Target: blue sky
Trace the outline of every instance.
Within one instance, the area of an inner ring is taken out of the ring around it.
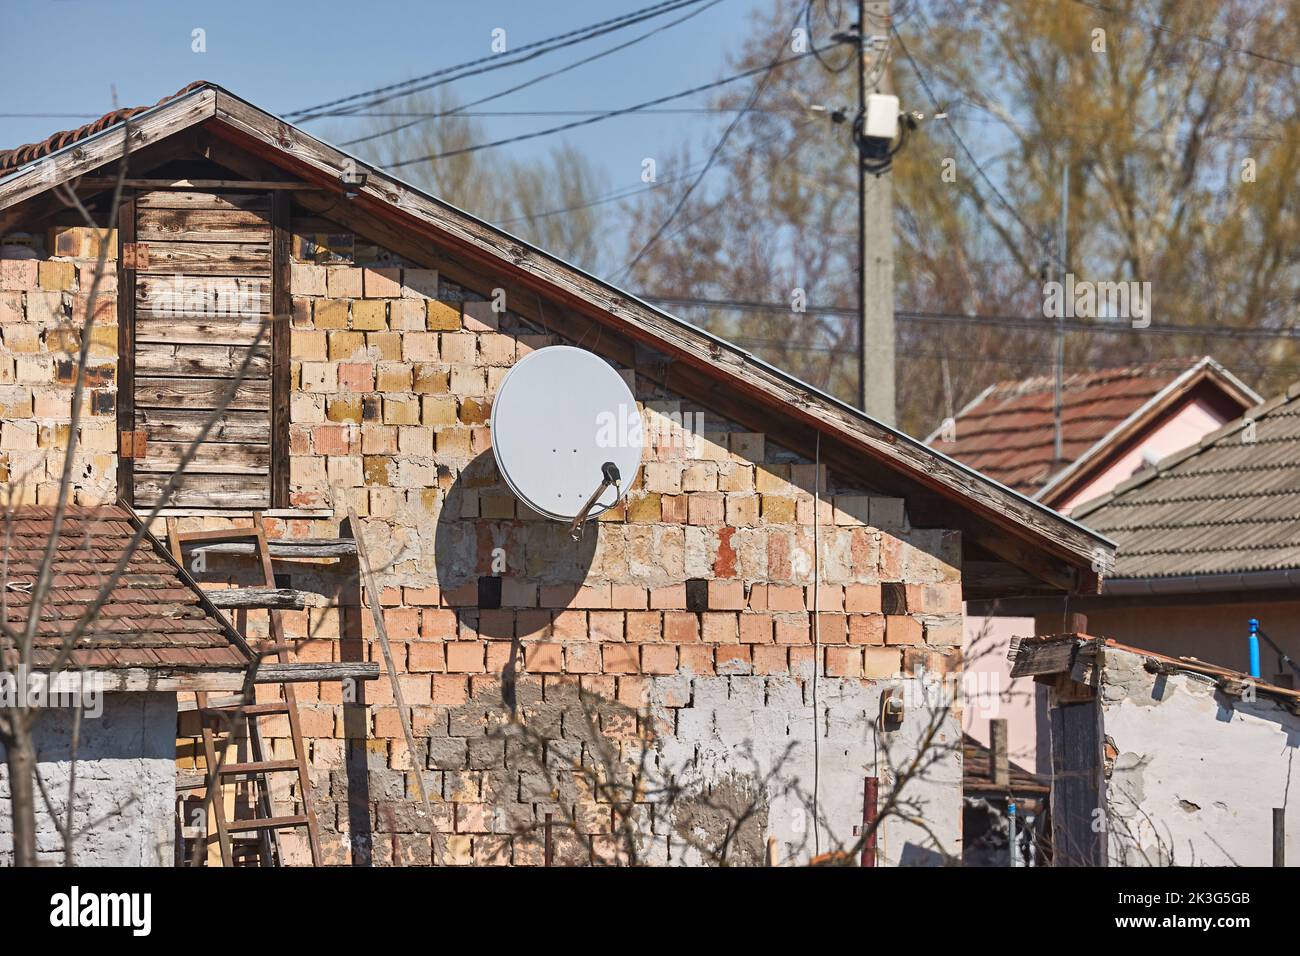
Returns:
[[[424,2],[252,2],[233,0],[207,4],[134,0],[0,0],[0,58],[5,76],[0,97],[0,146],[18,145],[82,123],[112,108],[113,86],[121,106],[150,104],[196,79],[212,80],[274,113],[286,112],[491,54],[492,30],[505,29],[508,46],[515,47],[652,5],[652,0],[428,0]],[[767,7],[770,0],[722,0],[692,19],[628,49],[483,106],[482,110],[508,111],[614,109],[711,81],[729,73],[728,57],[741,49],[753,11]],[[519,160],[534,157],[566,137],[608,175],[610,189],[639,184],[643,157],[662,154],[684,142],[707,149],[719,136],[726,118],[715,114],[671,115],[651,113],[610,119],[578,130],[502,147]],[[516,66],[456,82],[451,88],[461,102],[486,95],[636,36],[686,13],[681,10]],[[480,117],[486,136],[495,139],[563,123],[567,117]],[[367,131],[367,120],[326,119],[307,124],[309,130],[335,143]],[[194,29],[206,31],[206,53],[191,51]],[[709,93],[673,105],[707,106]],[[78,114],[74,116],[18,117],[14,114]],[[403,109],[400,99],[380,108]]]

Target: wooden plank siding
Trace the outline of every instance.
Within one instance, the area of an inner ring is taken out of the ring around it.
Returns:
[[[133,262],[137,267],[133,296],[132,399],[134,428],[145,437],[144,454],[133,461],[132,497],[138,506],[153,506],[165,495],[167,482],[215,409],[225,406],[186,466],[184,478],[167,503],[174,508],[265,509],[273,505],[273,384],[276,338],[271,322],[278,284],[273,254],[272,196],[266,193],[155,190],[138,194],[132,226]],[[275,396],[287,408],[288,394]]]

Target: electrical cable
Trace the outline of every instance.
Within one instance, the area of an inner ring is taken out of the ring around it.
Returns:
[[[618,116],[636,112],[646,108],[707,91],[810,56],[812,52],[808,52],[787,57],[768,66],[755,68],[686,90],[660,97],[631,106],[605,112],[589,118],[503,139],[477,144],[449,151],[408,158],[387,164],[387,168],[398,168],[420,162],[431,161],[536,138],[588,125]]]
[[[313,106],[284,113],[285,118],[300,123],[332,114],[320,112],[370,97],[381,97],[364,105],[372,106],[468,76],[514,65],[636,23],[698,3],[705,0],[669,0],[616,17],[527,44],[510,51],[478,58],[416,77],[342,97]],[[529,51],[527,57],[517,55]],[[515,56],[506,62],[503,57]],[[361,107],[348,107],[350,111]]]
[[[602,51],[545,73],[513,86],[454,108],[438,115],[443,116],[461,115],[468,109],[522,90],[632,46],[701,14],[723,0],[709,0],[705,5],[689,12],[684,16]],[[344,142],[343,146],[353,146],[404,130],[420,123],[422,119],[414,119],[397,126]]]
[[[718,155],[732,133],[748,111],[757,101],[771,77],[776,66],[782,59],[780,51],[784,49],[785,42],[784,37],[775,58],[754,86],[743,110],[733,118],[712,150],[704,167],[683,193],[679,196],[674,208],[646,242],[616,276],[615,280],[630,273],[650,248],[656,243],[679,213],[687,200],[711,169]],[[807,0],[804,10],[805,14],[812,7],[814,0]],[[793,23],[799,23],[798,13]],[[814,46],[810,48],[815,52]]]

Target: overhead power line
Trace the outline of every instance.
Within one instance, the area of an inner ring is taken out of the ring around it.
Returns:
[[[756,82],[743,110],[734,116],[711,151],[703,168],[678,198],[672,210],[651,236],[621,270],[619,276],[627,275],[656,243],[683,208],[687,200],[710,170],[730,136],[751,107],[755,104],[768,83],[785,47],[786,40],[783,36],[775,57]],[[803,12],[796,15],[794,25],[798,24],[800,18],[807,16],[815,0],[807,0]]]
[[[398,168],[416,163],[441,159],[545,136],[592,124],[613,117],[635,112],[720,87],[810,56],[810,51],[782,59],[772,64],[755,68],[709,83],[627,107],[604,112],[588,118],[528,133],[442,152],[413,157],[386,164],[388,168]]]
[[[416,77],[342,97],[285,114],[286,118],[300,123],[333,114],[322,112],[364,100],[359,106],[349,106],[346,111],[376,105],[459,79],[522,63],[546,54],[667,13],[700,3],[705,0],[668,0],[616,17],[527,44],[506,52],[496,53],[444,68]]]
[[[1018,211],[990,178],[958,132],[953,124],[944,124],[972,165],[1000,203],[1025,232],[1026,236],[1038,244],[1045,257],[1054,260],[1064,272],[1065,264],[1061,259],[1058,251],[1042,240],[1021,216]],[[891,28],[893,34],[927,96],[930,98],[934,112],[938,114],[941,110],[939,101],[920,66],[913,56],[896,28]]]
[[[1162,335],[1194,335],[1231,339],[1300,339],[1300,328],[1279,329],[1207,327],[1184,324],[1153,323],[1143,329],[1117,323],[1107,325],[1104,320],[1093,322],[1076,319],[1060,320],[1067,331],[1100,334],[1152,333]],[[1057,320],[1033,316],[967,314],[923,311],[899,311],[895,314],[901,319],[916,322],[946,323],[1016,328],[1054,333]],[[644,300],[654,304],[774,314],[792,314],[788,304],[730,299],[648,295],[641,295]],[[820,306],[806,305],[806,314],[856,317],[858,309],[847,306]]]
[[[523,90],[547,80],[628,48],[691,19],[723,1],[710,0],[705,5],[689,12],[683,16],[614,46],[489,95],[469,102],[445,112],[443,116],[463,115],[465,110]],[[382,130],[344,142],[343,146],[353,146],[399,132],[419,124],[422,119],[414,119],[388,129]]]

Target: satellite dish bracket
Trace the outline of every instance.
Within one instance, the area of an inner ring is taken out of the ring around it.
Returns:
[[[606,461],[601,467],[602,477],[602,482],[588,499],[572,523],[570,529],[570,536],[576,541],[581,539],[583,531],[583,526],[588,514],[595,505],[600,497],[612,485],[616,491],[616,501],[621,498],[621,476],[617,467],[613,462]]]

